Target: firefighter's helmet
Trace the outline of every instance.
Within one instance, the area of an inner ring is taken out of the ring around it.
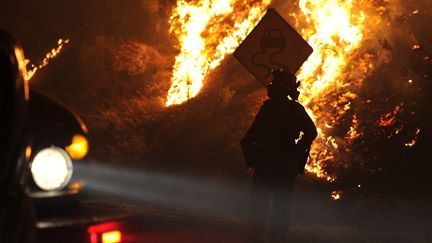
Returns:
[[[277,69],[271,71],[272,78],[271,82],[268,87],[268,93],[271,98],[275,98],[277,96],[290,96],[292,99],[297,100],[299,95],[299,91],[297,89],[300,85],[300,81],[297,81],[297,79],[295,75],[291,72],[285,69]]]

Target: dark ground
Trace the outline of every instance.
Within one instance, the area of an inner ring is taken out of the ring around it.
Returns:
[[[322,202],[315,200],[313,204],[309,198],[307,203],[303,201],[297,205],[289,232],[289,242],[298,243],[332,243],[343,242],[394,243],[424,243],[431,242],[429,229],[430,219],[417,206],[407,205],[402,206],[378,205],[363,207],[345,202]],[[199,213],[177,208],[164,207],[159,205],[126,203],[122,201],[104,197],[97,199],[89,199],[81,201],[82,208],[93,214],[101,213],[103,215],[121,215],[117,221],[121,222],[124,242],[144,242],[161,243],[184,242],[214,242],[239,243],[246,242],[247,233],[244,215],[217,215],[209,213]],[[50,236],[56,235],[51,232]]]
[[[61,207],[60,211],[71,210],[65,214],[68,221],[72,221],[92,218],[96,220],[121,222],[122,228],[126,242],[162,242],[166,243],[177,242],[228,242],[237,243],[246,242],[246,222],[248,207],[249,181],[211,181],[204,177],[202,178],[144,172],[121,169],[111,170],[111,168],[102,167],[96,170],[87,181],[87,189],[80,199],[76,214],[71,207]],[[343,242],[393,243],[398,242],[431,243],[430,227],[432,223],[432,212],[429,201],[409,200],[399,198],[385,199],[381,197],[357,199],[342,196],[341,200],[333,201],[327,193],[313,186],[309,186],[301,177],[294,193],[294,203],[291,228],[287,230],[290,242],[302,243]],[[52,208],[48,208],[52,215],[40,217],[41,221],[55,222],[62,219],[51,220],[56,213]],[[65,232],[45,231],[44,236],[64,238]],[[73,236],[73,231],[66,231],[69,236]]]

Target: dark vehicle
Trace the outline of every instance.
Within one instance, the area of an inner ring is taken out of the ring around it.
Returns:
[[[79,117],[75,115],[59,103],[51,98],[31,89],[28,110],[28,144],[26,148],[26,155],[30,161],[30,167],[31,175],[26,188],[28,194],[33,198],[42,199],[74,195],[80,192],[83,188],[84,182],[76,179],[74,172],[74,165],[78,163],[88,163],[85,159],[89,149],[89,143],[87,137],[88,131],[86,126]]]
[[[74,173],[74,167],[80,164],[88,164],[86,157],[89,151],[88,131],[86,126],[79,117],[56,101],[30,87],[28,81],[24,54],[18,42],[8,32],[0,31],[0,79],[2,87],[1,91],[2,131],[2,140],[0,170],[0,242],[18,243],[41,242],[72,242],[95,243],[104,242],[117,243],[122,242],[121,235],[112,215],[96,217],[87,213],[80,205],[86,178]]]
[[[85,176],[79,174],[79,171],[74,171],[74,167],[89,163],[86,157],[89,151],[88,132],[87,128],[80,118],[53,99],[33,89],[30,92],[30,99],[28,105],[28,143],[25,154],[29,161],[30,171],[25,190],[33,202],[36,209],[37,219],[37,242],[47,243],[52,242],[57,242],[61,239],[64,243],[68,242],[97,243],[122,243],[120,227],[123,216],[114,215],[112,212],[100,211],[96,209],[86,210],[81,206],[80,201],[88,198],[85,192]]]

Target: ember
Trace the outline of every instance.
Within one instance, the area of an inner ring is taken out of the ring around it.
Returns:
[[[337,200],[341,199],[342,195],[342,192],[340,191],[332,191],[330,194],[330,195],[333,200]]]
[[[418,136],[419,135],[421,130],[418,128],[417,128],[415,133],[415,137],[409,142],[405,143],[406,148],[407,147],[411,147],[415,146],[417,142]]]
[[[34,75],[37,71],[42,69],[47,65],[49,64],[50,60],[54,59],[63,49],[65,45],[69,44],[70,39],[59,39],[57,43],[57,47],[52,49],[47,53],[46,54],[43,60],[38,64],[31,64],[29,69],[27,73],[27,77],[25,77],[26,80],[30,80]],[[29,60],[26,61],[29,62]]]
[[[402,108],[403,104],[396,106],[392,112],[390,112],[383,114],[378,122],[378,125],[382,127],[390,126],[394,124],[396,119],[396,115],[401,111],[401,106]]]

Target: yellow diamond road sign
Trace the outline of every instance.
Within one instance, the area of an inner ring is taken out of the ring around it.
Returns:
[[[270,8],[262,19],[235,51],[234,55],[263,85],[268,85],[269,77],[271,70],[276,69],[285,68],[294,73],[300,68],[313,51],[312,47],[286,22],[284,18],[277,13],[275,9]]]

